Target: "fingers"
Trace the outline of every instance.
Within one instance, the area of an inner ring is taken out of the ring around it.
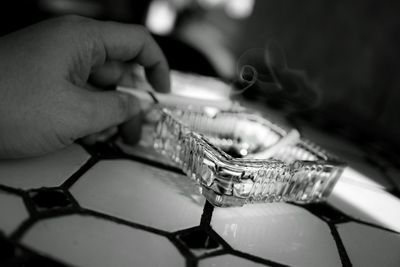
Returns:
[[[134,71],[136,66],[134,64],[125,62],[117,61],[106,61],[104,65],[94,68],[89,78],[89,84],[96,86],[98,90],[99,89],[117,85],[125,86],[129,87],[140,88],[138,85],[138,81],[143,82],[145,81],[144,73],[142,75]]]
[[[94,24],[96,34],[91,35],[95,44],[93,48],[99,50],[93,52],[104,53],[107,60],[115,60],[128,61],[133,60],[144,67],[146,72],[146,76],[151,84],[157,91],[164,92],[170,92],[170,87],[169,68],[165,57],[160,48],[145,28],[141,26],[124,24],[113,22],[104,22],[96,21]]]
[[[118,127],[122,138],[125,143],[133,145],[139,142],[141,138],[141,126],[143,123],[141,114],[133,116],[128,120],[128,121],[122,124]]]
[[[106,61],[105,64],[94,69],[93,69],[92,73],[90,77],[90,83],[96,86],[101,87],[106,87],[108,86],[117,84],[125,73],[125,68],[124,63],[116,61]]]
[[[114,91],[96,92],[85,90],[77,90],[79,101],[81,103],[78,108],[79,110],[72,111],[77,114],[72,117],[76,118],[76,122],[74,122],[74,135],[75,139],[83,137],[91,134],[100,132],[108,128],[116,126],[136,116],[140,116],[140,104],[138,99],[131,95],[125,93]]]
[[[117,134],[118,130],[117,127],[112,127],[97,133],[95,133],[87,136],[82,139],[82,142],[87,145],[92,145],[98,142],[105,142],[110,138],[116,134]]]

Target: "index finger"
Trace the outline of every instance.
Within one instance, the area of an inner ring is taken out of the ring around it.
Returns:
[[[165,57],[158,45],[144,26],[126,24],[114,22],[106,22],[96,21],[95,26],[96,34],[91,36],[96,36],[93,41],[95,42],[95,52],[99,52],[103,60],[108,59],[126,61],[133,60],[145,68],[146,76],[149,82],[154,88],[156,90],[162,92],[170,92],[170,86],[169,67]]]

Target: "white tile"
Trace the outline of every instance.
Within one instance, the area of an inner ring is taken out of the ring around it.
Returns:
[[[271,203],[269,204],[255,204],[237,208],[215,208],[212,220],[212,226],[233,248],[250,254],[281,263],[296,266],[340,266],[341,262],[337,250],[335,243],[330,233],[329,227],[322,221],[310,213],[303,209],[295,206],[283,203]]]
[[[105,267],[116,266],[120,267],[129,266],[184,266],[185,262],[183,258],[169,240],[164,237],[116,223],[88,216],[72,215],[68,216],[49,219],[36,223],[22,239],[22,243],[46,255],[75,266],[98,267]]]
[[[0,230],[6,235],[11,234],[23,221],[28,218],[28,213],[22,200],[19,196],[14,195],[2,192],[0,192],[0,211],[1,215],[0,220]]]
[[[97,164],[90,170],[71,188],[71,192],[82,206],[138,223],[157,228],[169,231],[174,231],[199,225],[202,212],[205,201],[194,182],[185,176],[160,169],[136,162],[127,160],[112,160],[110,161],[102,161]]]
[[[66,148],[44,156],[34,158],[10,160],[0,160],[0,184],[6,185],[11,187],[25,189],[44,187],[58,186],[81,167],[89,158],[89,154],[81,147],[75,144],[74,144]]]
[[[351,216],[364,221],[375,224],[400,232],[400,199],[383,190],[363,187],[347,182],[343,180],[339,180],[335,186],[328,200],[329,203],[343,212]]]
[[[201,267],[236,267],[234,266],[241,267],[256,267],[267,266],[262,264],[261,264],[247,260],[248,259],[241,258],[237,256],[231,255],[223,255],[214,257],[210,258],[207,258],[203,260],[200,261],[198,266]]]
[[[389,267],[391,266],[396,267],[400,265],[400,234],[396,234],[356,223],[345,223],[347,224],[338,225],[338,230],[351,262],[355,266],[370,267],[381,266]]]

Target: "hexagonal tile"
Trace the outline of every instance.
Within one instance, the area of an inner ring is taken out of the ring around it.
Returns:
[[[346,214],[361,220],[400,232],[400,199],[383,190],[361,187],[342,180],[339,180],[335,186],[328,200],[329,203]]]
[[[220,255],[222,256],[218,256],[201,260],[198,265],[200,267],[230,267],[234,266],[249,267],[258,267],[265,266],[267,265],[260,264],[237,256],[231,255]]]
[[[238,208],[215,208],[211,224],[215,231],[235,249],[263,258],[285,264],[297,266],[339,266],[341,263],[333,237],[331,236],[329,227],[324,222],[305,210],[301,208],[291,205],[282,203],[273,203],[269,204],[253,204]]]
[[[0,192],[0,212],[1,216],[0,223],[0,230],[7,235],[11,234],[25,219],[27,219],[29,215],[22,200],[19,196],[14,195],[3,192]]]
[[[29,189],[33,188],[58,186],[81,167],[90,157],[88,153],[81,147],[75,144],[74,144],[66,148],[41,157],[24,159],[0,160],[0,184],[1,184],[16,188]]]
[[[126,266],[184,266],[186,262],[169,240],[164,237],[116,223],[88,216],[74,215],[66,216],[43,220],[34,225],[22,239],[22,243],[41,253],[75,266],[93,266],[100,267],[117,266],[121,267]]]
[[[386,231],[363,225],[356,223],[345,223],[337,226],[340,235],[351,261],[354,266],[369,266],[373,267],[378,266],[399,266],[400,260],[400,255],[399,251],[400,245],[400,234],[391,233]]]
[[[188,228],[199,225],[202,212],[205,201],[194,182],[185,176],[153,167],[145,164],[127,160],[112,160],[108,161],[101,161],[93,167],[80,179],[73,186],[70,191],[82,206],[148,226],[162,229],[168,231],[173,231]]]
[[[47,258],[37,254],[34,252],[24,247],[22,247],[18,244],[5,238],[0,234],[0,262],[1,266],[23,266],[27,267],[31,266],[56,267],[66,267],[66,265],[60,263],[52,259]]]

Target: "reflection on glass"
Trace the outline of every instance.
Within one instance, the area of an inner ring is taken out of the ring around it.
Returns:
[[[231,112],[226,111],[211,115],[200,111],[176,109],[162,109],[160,118],[156,126],[155,149],[168,157],[191,178],[201,185],[203,195],[212,203],[217,206],[240,206],[246,203],[259,202],[294,201],[302,203],[317,202],[326,199],[343,170],[343,164],[331,159],[318,147],[307,141],[299,139],[292,143],[277,149],[271,158],[251,158],[252,155],[262,155],[264,151],[273,150],[287,134],[284,130],[265,119],[255,114]]]

